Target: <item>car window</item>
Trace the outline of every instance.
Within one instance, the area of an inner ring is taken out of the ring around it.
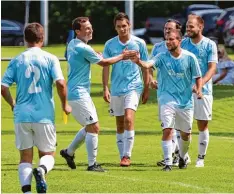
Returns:
[[[20,28],[17,24],[10,21],[1,21],[1,30],[20,30]]]
[[[207,14],[203,16],[203,18],[205,22],[206,25],[206,23],[209,24],[214,24],[219,16],[220,16],[220,13],[210,13],[212,14]]]

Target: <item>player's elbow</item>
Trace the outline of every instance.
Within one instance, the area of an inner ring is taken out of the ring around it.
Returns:
[[[66,84],[65,80],[57,80],[56,82],[56,86],[58,90],[62,90],[66,89]]]
[[[109,62],[107,59],[103,59],[97,64],[103,67],[105,67],[111,64]]]
[[[6,95],[8,88],[2,85],[1,86],[1,95],[4,96]]]

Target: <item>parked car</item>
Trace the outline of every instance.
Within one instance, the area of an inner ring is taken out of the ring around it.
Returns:
[[[195,14],[199,16],[204,20],[204,24],[203,35],[212,39],[217,43],[218,41],[215,34],[216,25],[216,21],[219,16],[224,13],[224,10],[222,9],[213,9],[211,10],[204,10],[192,11],[191,13]]]
[[[220,8],[216,5],[208,4],[191,4],[193,5],[189,5],[185,10],[180,13],[173,15],[172,18],[177,20],[181,23],[182,27],[182,33],[186,32],[185,31],[185,27],[188,16],[190,14],[194,11],[203,10],[219,9]]]
[[[216,29],[215,31],[217,39],[218,37],[219,43],[223,43],[223,31],[225,24],[229,19],[229,18],[233,13],[234,15],[234,7],[229,8],[225,9],[225,11],[217,18],[216,25]]]
[[[148,17],[146,21],[145,28],[146,30],[144,36],[145,34],[145,39],[147,43],[151,43],[154,44],[163,40],[164,38],[164,26],[166,22],[169,18],[165,17]]]
[[[16,21],[10,20],[1,20],[1,45],[12,46],[23,46],[24,44],[23,32],[24,30],[24,25]]]
[[[224,44],[226,47],[230,47],[234,49],[234,14],[230,16],[233,16],[227,21],[223,30],[223,36]]]

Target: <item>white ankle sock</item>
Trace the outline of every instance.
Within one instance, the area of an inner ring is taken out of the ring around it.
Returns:
[[[76,150],[77,149],[83,144],[85,139],[86,133],[85,127],[83,127],[83,128],[79,130],[79,131],[76,135],[72,142],[71,143],[68,147],[67,150],[67,154],[71,156],[73,156]]]
[[[97,154],[98,144],[98,134],[92,133],[87,132],[85,140],[86,144],[86,148],[88,153],[88,162],[89,166],[92,166],[96,161]]]
[[[179,153],[181,158],[185,159],[185,156],[187,156],[191,140],[191,139],[190,137],[188,141],[184,141],[181,137],[180,139],[180,143],[179,141],[180,145],[179,147],[180,147]]]
[[[204,158],[204,157],[206,154],[209,142],[209,131],[208,129],[204,131],[200,131],[199,134],[199,140],[198,151],[200,152],[198,152],[200,157],[203,158]]]
[[[124,133],[116,133],[116,141],[120,156],[120,159],[122,159],[124,152]]]
[[[133,130],[130,131],[126,130],[124,132],[124,156],[131,157],[132,150],[133,148],[135,135],[135,131]]]
[[[47,171],[48,172],[44,172],[47,173],[53,169],[55,162],[54,157],[51,155],[46,155],[42,157],[41,156],[39,163],[39,167],[41,166],[45,166]],[[42,169],[45,171],[43,168]]]
[[[32,177],[32,164],[30,163],[20,163],[18,167],[18,173],[21,186],[22,187],[26,185],[31,185]]]
[[[172,154],[174,154],[176,150],[177,146],[178,143],[177,138],[176,130],[175,129],[171,129],[173,130],[172,141]]]
[[[164,155],[164,158],[166,165],[172,165],[172,140],[168,140],[166,141],[162,141],[161,143]]]

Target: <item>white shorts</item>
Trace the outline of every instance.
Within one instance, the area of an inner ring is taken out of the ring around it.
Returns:
[[[56,130],[54,125],[53,124],[39,123],[18,123],[16,124],[15,125],[16,145],[16,147],[20,150],[24,150],[36,146],[40,151],[45,152],[51,152],[56,150]]]
[[[213,100],[213,96],[211,95],[203,95],[203,98],[201,99],[197,99],[197,95],[195,94],[193,94],[194,102],[194,118],[197,120],[204,120],[209,121],[207,120],[212,120],[212,110]]]
[[[109,112],[111,116],[123,116],[125,113],[125,109],[131,109],[135,111],[136,111],[139,103],[140,98],[140,94],[135,91],[131,91],[131,92],[125,95],[121,96],[111,96],[110,108]]]
[[[192,126],[193,120],[193,109],[180,109],[175,107],[171,105],[161,105],[160,108],[161,115],[160,117],[162,121],[162,127],[163,129],[167,128],[171,128],[180,130],[187,133],[191,133]]]
[[[72,101],[68,101],[69,104],[72,108],[72,114],[75,118],[77,122],[84,126],[98,122],[98,118],[97,114],[96,109],[93,102],[91,98],[84,98],[86,99],[81,99]]]

